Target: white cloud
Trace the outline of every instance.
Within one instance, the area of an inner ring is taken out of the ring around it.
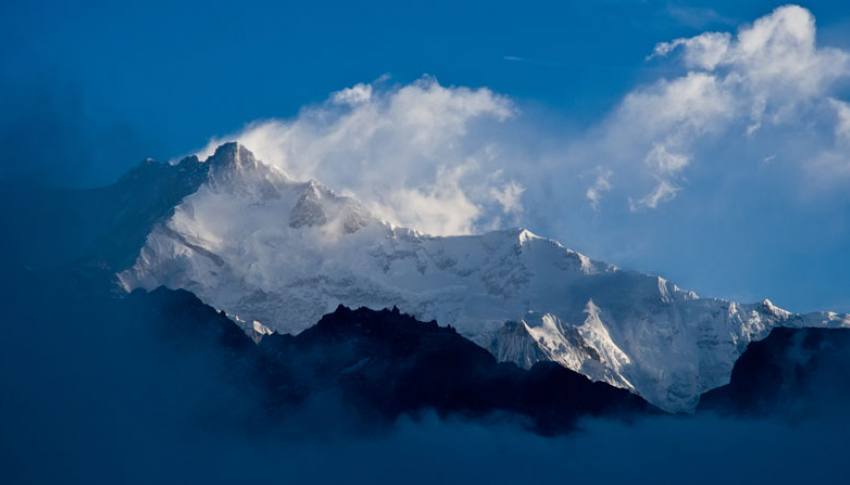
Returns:
[[[568,136],[552,128],[549,118],[521,112],[512,101],[487,89],[444,86],[428,76],[408,85],[388,86],[384,79],[370,84],[359,84],[333,93],[326,102],[305,109],[292,119],[259,121],[224,139],[238,139],[262,158],[299,179],[315,178],[337,190],[353,194],[387,221],[435,234],[464,234],[508,224],[532,224],[536,230],[604,211],[619,215],[660,208],[693,188],[728,188],[727,181],[751,165],[765,172],[794,169],[807,177],[796,177],[784,186],[799,186],[809,179],[818,179],[820,188],[850,173],[847,150],[850,145],[850,105],[837,98],[837,82],[850,75],[847,52],[817,45],[814,19],[807,10],[792,6],[780,8],[733,33],[711,32],[658,44],[650,58],[680,67],[681,73],[633,88],[603,119],[584,131]],[[212,140],[208,151],[222,140]]]
[[[387,198],[379,201],[372,201],[371,205],[373,210],[378,216],[395,223],[419,229],[431,234],[469,234],[474,232],[474,225],[482,209],[470,200],[461,184],[461,179],[472,167],[465,165],[452,168],[440,167],[437,172],[435,183],[419,187],[402,187],[392,191]]]
[[[850,104],[836,99],[830,99],[829,101],[835,112],[836,117],[835,136],[838,141],[850,145]]]
[[[636,212],[642,209],[653,209],[657,208],[659,204],[673,199],[678,191],[681,189],[662,179],[657,184],[653,191],[636,201],[629,199],[629,207],[632,212]]]
[[[274,164],[297,179],[316,179],[337,190],[352,194],[389,222],[415,228],[433,234],[465,234],[490,223],[479,219],[490,204],[511,214],[519,208],[520,185],[503,186],[505,182],[487,176],[496,156],[492,143],[497,140],[491,125],[498,125],[516,114],[513,103],[485,88],[446,87],[426,76],[413,84],[380,89],[375,85],[361,84],[333,93],[327,102],[305,109],[292,120],[270,120],[252,123],[239,133],[211,141],[199,155],[203,157],[224,140],[237,139],[264,161]],[[491,190],[498,190],[501,196],[493,198]]]
[[[505,214],[512,214],[517,215],[522,213],[523,209],[521,197],[526,188],[512,180],[504,185],[502,188],[490,188],[490,196],[497,201]]]
[[[355,105],[367,102],[371,99],[372,93],[372,86],[369,84],[359,83],[351,87],[343,89],[334,93],[331,98],[333,103],[343,105]]]
[[[684,74],[671,79],[661,79],[630,92],[601,128],[601,146],[586,150],[605,152],[612,161],[611,170],[627,174],[648,192],[629,207],[654,208],[675,198],[677,193],[685,188],[684,176],[688,168],[695,163],[724,164],[724,160],[702,160],[706,153],[723,150],[730,143],[742,145],[742,152],[750,145],[786,143],[785,132],[799,130],[801,136],[794,141],[799,147],[811,145],[811,156],[798,161],[802,165],[810,164],[833,150],[822,145],[822,137],[809,128],[834,117],[829,111],[838,113],[837,133],[841,131],[840,105],[829,101],[838,80],[850,76],[850,55],[838,49],[817,46],[815,22],[810,12],[798,6],[784,6],[740,29],[736,35],[720,32],[707,32],[696,36],[658,43],[649,59],[655,59],[679,53]],[[827,165],[820,163],[818,168],[823,171]],[[759,133],[770,130],[760,140]]]
[[[653,53],[650,58],[667,56],[676,49],[680,47],[685,51],[685,64],[689,67],[713,70],[725,59],[729,51],[731,40],[731,35],[727,33],[719,33],[711,32],[691,38],[681,38],[668,42],[663,42],[656,45]]]
[[[597,174],[593,183],[589,186],[585,192],[585,197],[594,210],[598,210],[601,201],[605,193],[611,190],[612,186],[610,180],[613,171],[601,167],[597,167]]]
[[[645,163],[655,171],[661,174],[673,174],[677,173],[683,169],[688,165],[689,161],[687,156],[669,151],[663,144],[655,144],[645,158]]]
[[[757,113],[772,112],[774,122],[783,121],[782,113],[812,98],[822,97],[835,81],[850,74],[850,55],[838,49],[817,46],[815,20],[811,13],[802,7],[792,5],[778,8],[770,14],[757,20],[751,25],[741,28],[734,38],[728,33],[709,32],[690,38],[679,39],[657,45],[654,54],[661,56],[667,55],[679,48],[682,52],[686,68],[708,72],[742,103],[742,108]],[[765,104],[752,110],[753,104]]]
[[[808,174],[817,184],[819,189],[823,189],[823,186],[832,184],[836,181],[840,182],[850,175],[850,104],[841,100],[830,98],[827,104],[833,112],[834,127],[832,134],[833,144],[814,154],[808,165]]]

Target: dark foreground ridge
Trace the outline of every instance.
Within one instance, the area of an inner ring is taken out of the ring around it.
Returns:
[[[850,329],[777,328],[768,337],[761,341],[751,343],[735,364],[729,384],[705,393],[701,399],[699,409],[752,416],[783,415],[796,419],[802,419],[833,411],[836,406],[844,407],[844,403],[850,402]]]
[[[489,419],[519,419],[531,429],[541,434],[558,434],[574,429],[577,419],[584,416],[630,417],[638,414],[655,412],[653,407],[637,396],[604,383],[596,383],[555,363],[539,363],[527,371],[509,363],[498,363],[489,352],[461,336],[452,327],[441,327],[435,321],[424,323],[396,310],[349,309],[343,306],[297,336],[275,334],[264,337],[257,346],[232,322],[187,292],[159,289],[149,294],[137,292],[131,296],[139,301],[154,299],[161,310],[160,323],[167,325],[171,335],[217,343],[261,386],[270,412],[286,414],[295,406],[320,395],[334,395],[361,418],[371,422],[391,423],[401,416],[435,410],[439,415]]]

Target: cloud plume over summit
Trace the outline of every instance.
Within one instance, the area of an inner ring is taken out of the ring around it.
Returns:
[[[850,238],[850,232],[834,221],[850,201],[844,188],[850,178],[850,107],[846,99],[850,53],[818,42],[814,15],[804,7],[783,6],[732,32],[704,32],[687,38],[661,39],[647,55],[648,80],[634,86],[594,122],[577,131],[568,117],[482,87],[449,86],[427,76],[408,84],[394,82],[388,76],[333,92],[324,102],[305,107],[292,118],[254,121],[238,132],[215,138],[198,155],[205,156],[221,141],[237,139],[259,156],[299,179],[315,178],[336,190],[360,199],[370,210],[387,221],[437,235],[471,234],[509,226],[526,226],[609,261],[659,270],[687,284],[726,297],[752,300],[772,295],[770,285],[741,283],[749,292],[719,286],[747,263],[751,275],[762,275],[770,257],[752,253],[743,243],[770,232],[780,257],[786,258],[791,248],[805,246],[812,227],[831,227],[833,236],[811,244],[839,247]],[[681,267],[681,249],[716,251],[724,268],[714,283],[669,270]],[[782,214],[780,232],[774,214]],[[830,259],[829,248],[818,253]]]
[[[372,84],[361,84],[333,93],[326,103],[304,109],[296,118],[289,120],[269,120],[252,123],[242,132],[234,136],[266,162],[274,164],[298,179],[317,179],[341,191],[354,194],[385,220],[435,234],[462,234],[472,232],[487,207],[513,214],[517,209],[517,183],[498,174],[484,172],[498,156],[494,126],[514,116],[516,111],[510,100],[485,88],[475,89],[442,86],[434,79],[425,77],[409,85],[387,87],[382,79]],[[222,141],[215,138],[201,154],[210,153]]]
[[[687,187],[705,182],[693,177],[692,164],[711,164],[731,170],[737,164],[783,155],[781,161],[818,180],[850,173],[850,162],[840,154],[848,139],[848,103],[835,97],[836,87],[850,75],[850,54],[839,49],[817,46],[815,20],[809,11],[799,6],[784,6],[734,33],[714,31],[658,43],[648,58],[650,62],[664,62],[681,73],[634,87],[603,120],[578,135],[543,129],[544,121],[520,110],[517,103],[486,88],[444,86],[428,76],[408,85],[389,85],[385,76],[372,84],[358,84],[333,93],[325,103],[302,110],[294,119],[256,121],[229,138],[237,138],[263,158],[299,178],[316,178],[359,197],[389,221],[436,234],[462,234],[515,222],[525,200],[521,193],[542,189],[554,178],[563,184],[556,198],[576,205],[584,194],[584,203],[597,209],[606,197],[633,211],[654,209],[675,199]],[[717,153],[732,140],[741,146],[740,153]],[[783,133],[795,132],[794,148],[784,147]],[[210,152],[223,138],[215,138],[203,152]],[[505,206],[502,194],[511,194],[511,204]]]

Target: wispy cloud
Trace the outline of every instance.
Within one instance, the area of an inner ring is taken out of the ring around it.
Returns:
[[[505,55],[502,60],[515,63],[521,63],[539,66],[548,67],[559,67],[564,66],[562,62],[551,60],[530,58],[511,55]]]
[[[721,15],[714,9],[706,7],[697,7],[680,5],[668,4],[666,10],[667,14],[682,25],[697,29],[702,29],[711,26],[733,26],[739,23],[735,19]]]

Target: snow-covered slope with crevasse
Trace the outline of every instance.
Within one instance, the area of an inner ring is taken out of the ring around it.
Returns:
[[[393,227],[372,216],[358,201],[338,195],[316,182],[299,182],[255,159],[245,147],[225,143],[207,160],[208,176],[198,191],[184,198],[169,219],[154,227],[134,265],[118,276],[126,289],[164,286],[190,290],[202,300],[261,330],[298,333],[341,305],[380,308],[394,306],[419,318],[448,323],[501,358],[527,367],[540,360],[552,360],[592,378],[635,391],[654,404],[671,411],[692,410],[702,392],[727,383],[735,361],[750,341],[764,338],[774,326],[850,326],[850,316],[831,313],[792,314],[767,302],[746,305],[699,297],[655,276],[626,271],[592,260],[555,242],[522,230],[498,231],[476,236],[431,237],[412,230]],[[193,157],[180,163],[199,163]]]

